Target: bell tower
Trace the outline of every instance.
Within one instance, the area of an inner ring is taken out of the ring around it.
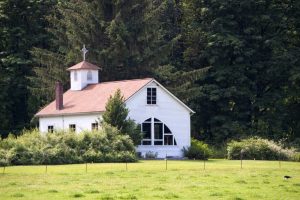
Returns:
[[[83,54],[83,61],[67,69],[69,72],[70,70],[70,76],[71,90],[81,90],[85,88],[88,84],[95,84],[99,83],[99,76],[98,72],[100,69],[99,67],[90,63],[86,61],[85,62],[86,54],[88,51],[85,47],[85,45],[84,45],[82,50],[81,50]]]

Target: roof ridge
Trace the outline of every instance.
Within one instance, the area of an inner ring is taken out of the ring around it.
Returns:
[[[129,79],[123,80],[109,81],[101,82],[96,84],[96,85],[99,84],[106,84],[110,83],[123,82],[136,81],[141,80],[145,80],[150,79],[148,80],[152,80],[155,78],[143,78],[139,79]]]
[[[102,69],[100,68],[96,65],[85,60],[83,61],[82,61],[68,68],[67,67],[67,71],[75,70],[80,69],[90,69],[94,70],[98,70]]]

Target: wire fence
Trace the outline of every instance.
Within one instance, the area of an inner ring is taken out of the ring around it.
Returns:
[[[201,171],[210,170],[210,171],[223,169],[228,170],[259,169],[265,169],[269,168],[274,169],[282,169],[289,168],[300,164],[295,162],[285,161],[272,161],[250,160],[243,160],[242,154],[240,160],[223,160],[219,159],[201,160],[171,160],[167,159],[161,160],[141,160],[135,163],[89,163],[79,164],[57,165],[41,165],[19,166],[8,166],[2,167],[2,174],[19,173],[25,172],[32,173],[68,173],[93,173],[113,171],[176,171],[184,170]]]

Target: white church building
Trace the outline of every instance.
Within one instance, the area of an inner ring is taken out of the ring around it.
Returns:
[[[148,151],[157,154],[158,158],[162,158],[166,156],[179,157],[183,157],[182,148],[190,146],[190,116],[195,112],[187,106],[153,78],[149,78],[106,82],[99,82],[99,77],[98,72],[100,68],[84,60],[83,61],[67,69],[70,73],[70,78],[71,88],[63,94],[62,83],[56,83],[56,99],[48,105],[41,109],[36,115],[39,119],[39,128],[41,132],[53,132],[55,129],[60,130],[70,129],[78,133],[84,130],[89,130],[98,129],[98,120],[105,110],[105,106],[110,96],[114,94],[119,88],[124,97],[126,106],[129,110],[129,117],[142,126],[141,127],[144,137],[140,144],[135,148],[143,157]]]

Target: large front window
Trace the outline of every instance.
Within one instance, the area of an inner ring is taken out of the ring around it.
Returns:
[[[143,122],[141,127],[143,134],[144,134],[143,139],[141,142],[141,145],[177,145],[176,141],[171,131],[167,126],[166,124],[155,118],[149,118]]]

